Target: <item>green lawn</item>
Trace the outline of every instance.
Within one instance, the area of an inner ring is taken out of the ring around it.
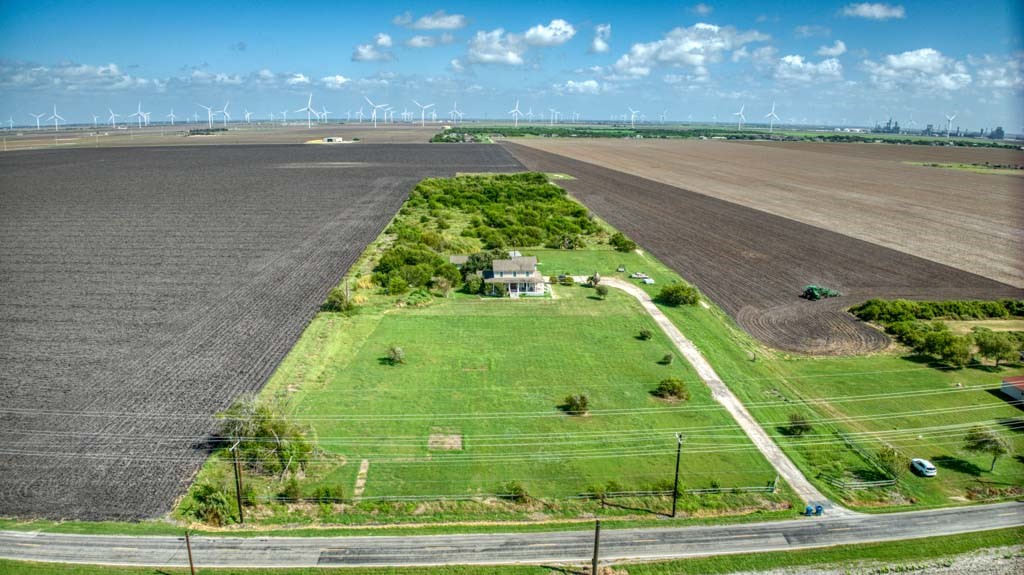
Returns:
[[[919,358],[897,354],[878,354],[864,357],[814,358],[791,356],[767,350],[756,343],[716,307],[661,308],[702,351],[718,373],[801,468],[824,491],[855,506],[916,507],[962,503],[972,499],[1019,494],[1024,487],[1024,434],[1009,430],[1007,424],[1022,425],[1022,411],[996,392],[1002,377],[1024,374],[1024,367],[1017,363],[995,370],[989,366],[951,370],[925,363]],[[926,479],[907,474],[898,493],[887,490],[839,491],[821,480],[820,475],[826,474],[848,479],[873,479],[878,472],[835,433],[846,433],[854,445],[872,455],[886,442],[908,456],[930,458],[939,468],[939,477]],[[680,279],[650,256],[597,249],[568,252],[529,250],[545,260],[545,273],[562,273],[616,275],[616,267],[624,264],[628,272],[642,271],[656,279],[656,285],[643,287],[654,295],[662,284]],[[966,453],[961,448],[966,429],[978,423],[998,430],[1011,444],[1013,453],[1000,459],[993,473],[988,472],[991,457]],[[811,436],[795,438],[782,434],[790,414],[799,411],[816,422]]]

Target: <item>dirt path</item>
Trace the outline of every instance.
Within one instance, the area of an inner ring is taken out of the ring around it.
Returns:
[[[703,382],[711,389],[713,398],[728,411],[754,444],[780,475],[808,505],[820,504],[834,513],[848,514],[852,512],[830,501],[810,483],[756,421],[742,403],[721,380],[699,350],[682,333],[653,302],[649,294],[639,287],[619,278],[602,278],[601,284],[619,289],[636,298],[668,337],[683,356],[694,368]],[[579,277],[576,281],[585,282],[587,278]]]

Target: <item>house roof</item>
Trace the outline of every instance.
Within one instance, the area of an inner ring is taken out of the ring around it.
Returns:
[[[522,257],[503,260],[493,260],[492,267],[493,271],[498,272],[531,272],[535,271],[537,263],[537,257],[529,256],[531,257]]]
[[[538,272],[529,276],[511,277],[488,277],[484,279],[485,283],[503,283],[507,284],[518,283],[525,283],[534,284],[543,283],[544,279]]]
[[[463,265],[468,262],[469,255],[449,255],[449,263],[456,265]]]
[[[1004,386],[1011,386],[1023,391],[1024,391],[1024,376],[1017,376],[1013,377],[1002,378],[1002,382]]]

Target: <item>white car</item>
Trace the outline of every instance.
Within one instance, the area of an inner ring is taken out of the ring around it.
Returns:
[[[911,469],[918,474],[925,477],[935,477],[937,474],[937,469],[931,462],[925,459],[917,458],[911,459]]]

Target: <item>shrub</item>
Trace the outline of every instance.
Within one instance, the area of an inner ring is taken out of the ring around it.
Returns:
[[[394,276],[389,278],[387,285],[387,291],[389,295],[403,295],[408,289],[408,282],[401,277]]]
[[[433,296],[425,289],[420,289],[413,291],[406,299],[406,304],[413,307],[424,307],[433,302]]]
[[[798,436],[809,432],[812,430],[812,426],[809,420],[804,415],[797,413],[793,413],[789,415],[789,425],[787,429],[788,434]]]
[[[596,294],[602,299],[606,298],[609,292],[609,288],[605,285],[598,285],[595,289]]]
[[[621,232],[617,232],[611,236],[608,243],[613,246],[617,251],[624,252],[632,252],[637,248],[637,244],[627,238]]]
[[[572,277],[573,276],[566,275],[559,277],[559,283],[564,286],[570,286],[574,285],[574,281]]]
[[[571,415],[582,415],[588,412],[589,406],[589,397],[585,394],[568,395],[564,400],[563,409]]]
[[[479,294],[484,284],[482,277],[475,275],[468,275],[463,285],[463,291],[470,294]]]
[[[312,497],[319,503],[324,504],[329,504],[343,499],[344,495],[344,489],[340,486],[329,486],[323,485],[316,488]]]
[[[315,450],[310,428],[290,421],[285,404],[281,399],[258,400],[255,395],[247,394],[238,399],[230,408],[218,416],[222,419],[219,433],[229,445],[236,443],[239,457],[251,469],[275,475],[294,466],[303,467]]]
[[[298,481],[294,474],[291,474],[279,493],[278,497],[286,501],[297,501],[301,499],[301,489]]]
[[[341,286],[337,286],[331,290],[321,308],[322,311],[333,312],[346,312],[351,311],[354,307],[353,303],[347,298],[345,288]]]
[[[653,333],[651,329],[645,328],[641,328],[638,335],[639,339],[646,341],[653,338]]]
[[[652,394],[663,399],[671,400],[686,401],[691,397],[684,381],[678,378],[673,377],[662,380]]]
[[[199,483],[192,489],[192,504],[186,513],[195,519],[214,526],[220,526],[226,524],[230,517],[230,505],[227,495],[215,485],[208,483]]]
[[[885,445],[877,452],[877,460],[881,467],[893,478],[900,478],[908,471],[910,462],[909,458],[904,455],[891,445]]]
[[[992,456],[992,460],[989,472],[994,471],[994,467],[999,457],[1010,452],[1010,446],[1006,440],[995,431],[978,426],[971,429],[965,438],[964,449],[970,452],[986,454]]]
[[[658,362],[662,365],[670,365],[674,362],[674,358],[675,358],[674,354],[669,353],[669,354],[664,355],[662,359]]]
[[[396,365],[405,364],[406,360],[404,349],[397,345],[392,344],[387,348],[387,361],[392,365]]]
[[[659,294],[656,298],[658,302],[668,305],[674,306],[685,305],[693,305],[699,302],[699,293],[695,287],[684,283],[674,283],[662,287]]]
[[[523,503],[527,502],[529,495],[525,487],[519,481],[510,481],[504,486],[505,498],[517,503]]]

